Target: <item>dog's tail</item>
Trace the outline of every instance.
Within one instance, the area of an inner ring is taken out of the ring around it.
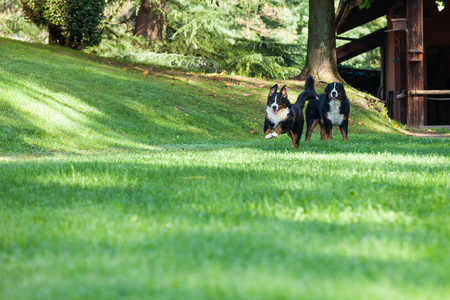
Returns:
[[[313,77],[311,76],[313,75],[308,75],[305,82],[305,91],[311,91],[315,93],[315,88],[314,86],[315,82]]]
[[[299,105],[302,109],[305,105],[305,101],[312,100],[317,98],[317,94],[316,94],[314,86],[315,82],[313,77],[310,74],[306,79],[304,91],[298,96],[296,103],[296,105]]]

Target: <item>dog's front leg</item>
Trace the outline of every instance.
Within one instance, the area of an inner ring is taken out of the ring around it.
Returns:
[[[323,124],[324,126],[325,136],[328,141],[331,141],[332,139],[332,132],[333,126],[330,120],[329,119],[327,114],[324,114]],[[321,137],[322,135],[322,130],[321,132]]]
[[[348,141],[348,115],[345,115],[341,124],[339,127],[344,141]]]
[[[332,141],[332,126],[328,135],[327,134],[327,139],[328,141]]]
[[[272,130],[270,127],[265,131],[265,138],[267,139],[271,139],[273,137]]]
[[[272,134],[273,139],[274,138],[276,138],[281,134],[282,134],[283,131],[282,126],[278,126]]]
[[[314,129],[317,124],[318,122],[319,124],[319,119],[314,119],[313,123],[311,124],[313,125],[308,126],[309,128],[307,131],[306,141],[310,141],[311,136]]]
[[[272,137],[272,129],[273,123],[268,120],[267,115],[266,116],[266,117],[264,125],[264,129],[265,138],[267,139],[271,139]]]
[[[344,126],[340,126],[340,130],[344,141],[348,141],[348,137],[346,128]]]
[[[299,140],[300,138],[298,134],[291,130],[287,133],[288,135],[292,140],[293,144],[293,148],[294,150],[297,149],[299,144]]]

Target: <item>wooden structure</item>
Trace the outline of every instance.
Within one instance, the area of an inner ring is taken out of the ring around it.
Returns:
[[[450,99],[450,85],[450,22],[450,6],[439,12],[435,0],[379,0],[373,1],[371,7],[367,9],[360,9],[361,0],[341,0],[336,16],[336,34],[340,34],[383,16],[387,17],[387,27],[359,39],[351,40],[348,44],[337,48],[337,55],[338,63],[380,46],[382,57],[380,91],[378,96],[385,102],[388,107],[390,116],[396,120],[409,126],[417,128],[427,125],[450,125]]]

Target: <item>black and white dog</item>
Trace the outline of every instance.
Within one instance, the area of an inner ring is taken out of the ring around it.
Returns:
[[[321,96],[321,103],[322,101],[321,110],[321,117],[323,121],[325,129],[325,134],[328,140],[332,141],[332,126],[339,126],[344,141],[348,141],[348,121],[350,110],[350,105],[349,100],[346,95],[344,87],[341,83],[334,82],[327,85],[325,89],[325,94]]]
[[[306,132],[305,140],[308,141],[311,139],[312,132],[317,124],[319,124],[321,128],[320,136],[321,134],[321,140],[325,140],[325,130],[323,122],[320,113],[321,103],[319,95],[316,94],[314,86],[314,80],[312,76],[308,74],[305,84],[305,89],[304,93],[308,92],[314,96],[308,98],[309,101],[305,111],[307,129]]]
[[[293,149],[297,149],[299,145],[299,141],[303,132],[304,122],[303,110],[304,102],[297,100],[296,104],[291,104],[288,98],[286,86],[282,87],[281,91],[277,93],[278,86],[276,83],[269,91],[268,99],[266,109],[266,116],[264,126],[265,139],[277,138],[281,134],[287,133],[291,137],[293,144]]]
[[[332,126],[339,126],[343,139],[348,141],[348,119],[350,111],[350,104],[345,92],[344,86],[341,83],[335,82],[327,85],[324,94],[317,95],[317,98],[309,101],[305,112],[306,116],[307,129],[306,136],[306,141],[310,140],[313,129],[318,123],[321,127],[321,140],[332,140]],[[305,89],[314,90],[314,80],[310,74],[306,80]]]

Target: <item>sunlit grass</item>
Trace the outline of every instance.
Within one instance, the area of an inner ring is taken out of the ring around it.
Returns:
[[[2,96],[0,120],[8,127],[0,132],[1,148],[3,153],[38,151],[44,152],[59,151],[75,152],[94,149],[101,150],[130,148],[137,149],[151,149],[161,145],[211,143],[221,144],[223,140],[244,141],[261,139],[265,101],[268,89],[274,82],[227,76],[209,76],[202,74],[161,72],[150,67],[114,62],[66,49],[41,45],[31,45],[11,40],[3,39],[0,70]],[[396,129],[389,122],[385,114],[377,111],[374,104],[366,105],[363,94],[348,88],[352,104],[350,134],[379,133],[397,133]],[[294,81],[287,81],[290,99],[294,100],[303,88]],[[323,85],[318,84],[317,91],[323,90]],[[340,139],[336,130],[335,138]],[[314,135],[313,140],[318,139],[318,135]],[[144,77],[143,70],[147,72]]]
[[[165,299],[185,298],[270,299],[279,297],[296,298],[356,298],[402,297],[410,299],[442,298],[448,291],[445,279],[449,263],[444,253],[449,245],[448,215],[449,158],[428,148],[430,155],[382,153],[322,153],[313,150],[303,151],[234,147],[205,151],[160,150],[151,152],[79,156],[58,155],[52,159],[45,158],[13,159],[1,163],[2,201],[0,233],[2,269],[6,270],[1,289],[8,298],[56,297],[109,299],[127,295],[132,298],[150,296]],[[374,143],[374,150],[382,149]]]
[[[8,121],[11,133],[17,133],[13,140],[5,138],[3,143],[15,143],[8,148],[18,150],[17,146],[25,144],[44,151],[72,151],[94,149],[124,148],[147,149],[156,145],[177,142],[191,143],[202,140],[214,140],[226,138],[245,140],[253,136],[248,132],[260,125],[255,118],[255,108],[261,105],[252,98],[243,98],[242,109],[235,114],[231,112],[234,105],[219,87],[228,88],[222,81],[211,85],[204,81],[180,79],[173,76],[143,76],[141,67],[127,66],[123,68],[111,65],[103,60],[98,62],[90,56],[69,50],[34,45],[30,46],[15,41],[5,40],[0,54],[5,63],[0,67],[1,87],[6,92],[2,98],[1,109],[11,113],[0,116],[4,121]]]
[[[284,135],[277,139],[265,140],[261,134],[268,81],[151,70],[147,76],[142,76],[142,66],[112,63],[68,49],[26,44],[2,39],[0,65],[0,299],[417,299],[445,299],[448,294],[450,232],[449,221],[450,160],[448,139],[421,139],[399,135],[383,112],[371,107],[351,88],[352,108],[349,142],[343,142],[337,131],[332,142],[321,142],[317,132],[307,144],[302,137],[299,149],[293,151],[290,139]],[[291,96],[303,88],[289,81]]]

